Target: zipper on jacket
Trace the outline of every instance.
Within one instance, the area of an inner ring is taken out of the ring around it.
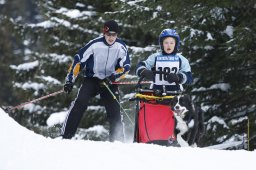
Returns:
[[[106,62],[105,69],[105,78],[106,76],[106,69],[109,56],[109,53],[110,47],[108,47],[108,53]]]

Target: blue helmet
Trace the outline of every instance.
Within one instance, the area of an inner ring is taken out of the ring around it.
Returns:
[[[167,37],[171,37],[175,38],[176,42],[175,48],[174,52],[176,53],[178,51],[180,44],[180,38],[178,34],[175,29],[165,29],[160,33],[159,38],[159,44],[162,51],[163,51],[163,39]]]

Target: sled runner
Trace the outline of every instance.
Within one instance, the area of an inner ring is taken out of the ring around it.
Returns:
[[[138,89],[134,99],[137,101],[136,115],[135,119],[134,142],[141,143],[151,143],[168,146],[177,144],[175,134],[175,120],[173,112],[171,108],[170,103],[173,97],[181,93],[175,92],[163,92],[145,89]]]

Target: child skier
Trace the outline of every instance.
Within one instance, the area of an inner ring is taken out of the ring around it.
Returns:
[[[189,63],[187,59],[182,55],[177,53],[179,49],[180,43],[180,37],[174,29],[164,29],[161,33],[159,37],[159,43],[161,52],[155,53],[149,56],[147,60],[139,62],[137,66],[136,73],[139,77],[143,76],[147,79],[154,81],[153,89],[158,89],[163,90],[163,85],[169,91],[173,91],[180,90],[178,84],[191,84],[193,80],[191,72],[191,68]],[[153,71],[159,72],[154,75]]]
[[[164,29],[159,36],[159,43],[161,51],[151,55],[144,61],[139,62],[136,69],[136,73],[139,77],[143,77],[149,80],[153,81],[153,90],[157,90],[161,92],[170,91],[176,91],[181,90],[179,85],[186,84],[191,84],[193,80],[190,65],[187,59],[182,55],[177,53],[179,49],[180,43],[180,37],[174,29]],[[172,145],[177,143],[174,133],[175,122],[173,112],[170,108],[170,106],[164,105],[158,105],[146,102],[142,101],[141,104],[140,110],[138,114],[138,129],[134,132],[137,133],[136,137],[137,142],[150,143],[154,143],[162,145]]]

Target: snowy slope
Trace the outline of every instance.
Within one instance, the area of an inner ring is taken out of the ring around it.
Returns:
[[[21,126],[11,118],[0,108],[0,170],[86,170],[170,170],[242,170],[240,169],[246,170],[255,169],[256,151],[250,152],[242,150],[240,151],[232,151],[216,150],[197,148],[184,148],[164,147],[155,145],[126,143],[126,144],[117,142],[113,143],[105,142],[99,142],[79,140],[65,140],[45,138]]]

